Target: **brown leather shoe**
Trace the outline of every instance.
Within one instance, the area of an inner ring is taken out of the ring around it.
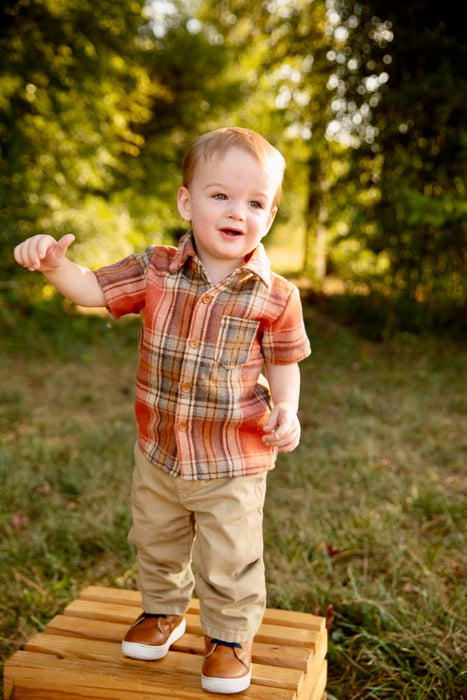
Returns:
[[[142,660],[157,660],[162,658],[168,653],[170,646],[184,634],[186,625],[184,617],[175,615],[154,615],[143,612],[126,634],[122,643],[122,653],[129,657]]]
[[[252,642],[234,643],[225,642],[205,636],[205,645],[206,651],[201,678],[202,687],[206,692],[229,694],[242,692],[249,687],[251,680],[251,664]]]

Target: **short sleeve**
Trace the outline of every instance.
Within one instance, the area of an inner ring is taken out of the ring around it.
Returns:
[[[146,272],[154,249],[150,245],[142,255],[133,254],[114,264],[103,267],[95,271],[96,276],[105,296],[107,306],[115,318],[132,313],[139,314],[145,306],[146,286]]]
[[[303,317],[303,311],[300,296],[296,286],[282,279],[280,284],[271,293],[281,298],[283,310],[264,330],[262,341],[262,350],[265,361],[272,364],[293,364],[306,358],[311,352],[310,343],[306,333]]]

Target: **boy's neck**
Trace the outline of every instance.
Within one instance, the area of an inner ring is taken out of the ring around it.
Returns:
[[[250,259],[254,252],[254,250],[250,251],[247,255],[239,259],[222,259],[207,257],[198,251],[194,236],[193,237],[192,242],[197,255],[203,266],[213,287],[231,275],[236,270],[243,266]]]
[[[203,266],[212,285],[214,286],[221,282],[232,274],[233,272],[244,264],[245,260],[235,261],[227,260],[215,262],[208,262],[201,259]]]

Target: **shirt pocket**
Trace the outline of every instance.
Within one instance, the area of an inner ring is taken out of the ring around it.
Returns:
[[[242,364],[246,363],[249,359],[259,326],[259,321],[251,320],[229,316],[224,316],[221,321],[214,358],[218,362],[226,369],[232,369]]]

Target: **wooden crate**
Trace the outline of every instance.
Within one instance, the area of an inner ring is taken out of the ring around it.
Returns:
[[[139,592],[91,586],[85,589],[77,599],[69,604],[62,615],[58,615],[48,624],[45,632],[36,634],[25,646],[24,651],[17,651],[5,665],[4,700],[194,700],[198,698],[227,698],[223,695],[206,693],[201,688],[200,677],[204,648],[204,636],[200,625],[198,601],[193,599],[186,617],[187,628],[184,636],[173,645],[165,659],[152,662],[134,660],[122,656],[120,642],[128,627],[141,613]],[[254,641],[252,683],[248,690],[230,697],[270,700],[321,700],[325,699],[327,634],[324,618],[304,613],[267,609],[261,628]]]

